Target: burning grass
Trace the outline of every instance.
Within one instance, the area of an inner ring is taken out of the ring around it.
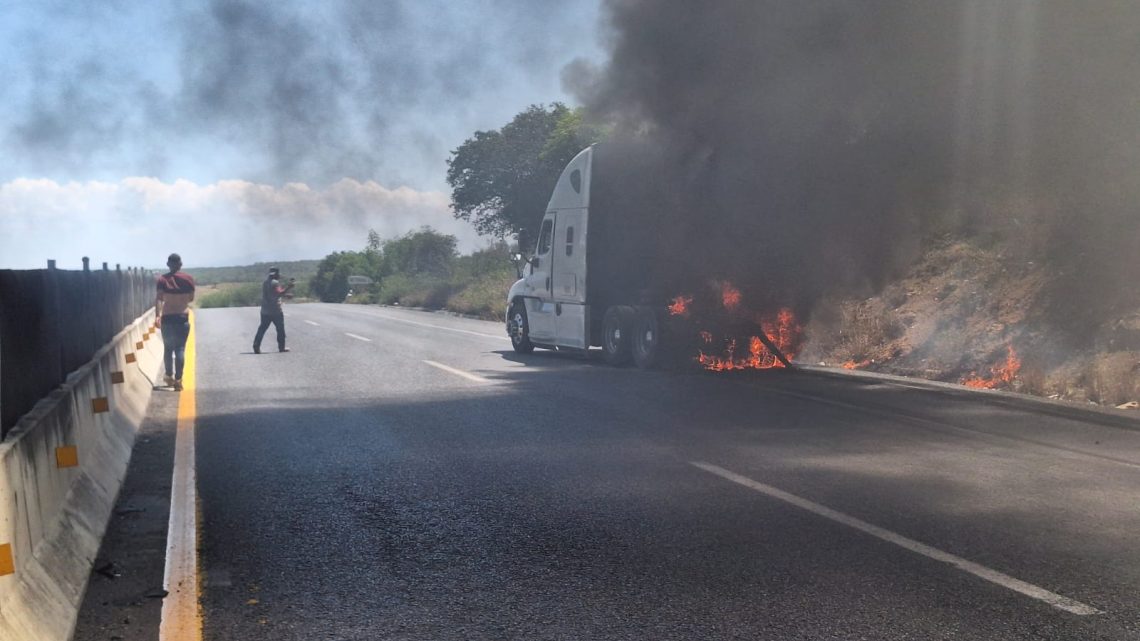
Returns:
[[[963,384],[971,388],[1007,390],[1059,399],[1117,406],[1140,398],[1140,309],[1131,312],[1137,320],[1133,329],[1127,300],[1118,305],[1123,311],[1115,320],[1089,327],[1084,336],[1060,331],[1071,319],[1058,316],[1073,308],[1050,297],[1048,285],[1059,276],[1010,247],[959,240],[933,244],[906,277],[887,285],[875,296],[858,300],[833,299],[816,309],[805,333],[809,337],[801,351],[806,361]]]
[[[994,389],[1011,386],[1016,378],[1021,368],[1022,364],[1013,347],[1008,345],[1008,355],[1004,362],[994,365],[990,371],[990,376],[979,376],[974,373],[962,380],[960,384],[977,389]]]

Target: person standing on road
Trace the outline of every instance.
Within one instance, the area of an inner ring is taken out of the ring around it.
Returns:
[[[285,346],[286,338],[282,305],[282,298],[292,297],[290,293],[294,286],[294,279],[290,279],[286,286],[281,285],[278,267],[272,267],[262,286],[261,320],[253,342],[253,350],[254,354],[260,354],[260,344],[271,322],[275,327],[279,352],[286,352],[291,351]]]
[[[156,324],[161,331],[163,343],[164,382],[179,392],[182,388],[182,380],[185,362],[185,348],[190,329],[189,306],[194,299],[195,291],[195,283],[193,277],[181,271],[182,261],[178,253],[171,253],[166,264],[170,270],[157,278],[157,290],[155,306]]]

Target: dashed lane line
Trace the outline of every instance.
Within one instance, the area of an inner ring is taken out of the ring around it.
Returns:
[[[1015,578],[1000,572],[935,548],[776,488],[753,480],[715,465],[692,460],[691,465],[725,479],[830,520],[842,524],[924,556],[951,565],[985,580],[1048,604],[1053,607],[1080,616],[1103,614],[1099,609]]]
[[[456,328],[398,318],[382,314],[368,314],[375,318],[413,325],[421,327],[436,329],[487,338],[510,341],[509,337],[505,335],[489,334]]]
[[[306,319],[304,322],[313,326],[320,326],[320,323]]]
[[[484,383],[492,382],[490,380],[444,364],[429,360],[422,360],[425,364],[464,378],[475,382]]]
[[[372,342],[372,339],[346,332],[345,335],[349,337],[360,341],[367,342]]]

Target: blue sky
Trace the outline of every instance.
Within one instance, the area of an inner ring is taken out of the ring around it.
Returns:
[[[82,255],[113,264],[155,266],[171,251],[181,251],[188,266],[319,257],[336,250],[360,248],[370,227],[390,237],[427,224],[460,237],[462,249],[471,249],[485,242],[447,212],[446,157],[476,130],[498,128],[530,103],[575,102],[560,83],[562,69],[576,59],[600,61],[598,0],[539,2],[516,0],[373,2],[119,2],[74,1],[0,3],[0,146],[0,268],[34,268],[55,257],[63,267],[77,266]]]

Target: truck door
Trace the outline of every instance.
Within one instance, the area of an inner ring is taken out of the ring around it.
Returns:
[[[585,304],[586,260],[585,244],[586,228],[586,208],[558,210],[554,228],[553,254],[555,258],[552,280],[552,297],[555,302],[555,345],[583,349],[587,347]]]
[[[541,227],[535,254],[531,261],[529,272],[525,279],[524,287],[530,336],[536,343],[552,343],[555,336],[555,304],[552,298],[552,276],[555,265],[554,234],[556,215],[552,212],[547,214]]]

